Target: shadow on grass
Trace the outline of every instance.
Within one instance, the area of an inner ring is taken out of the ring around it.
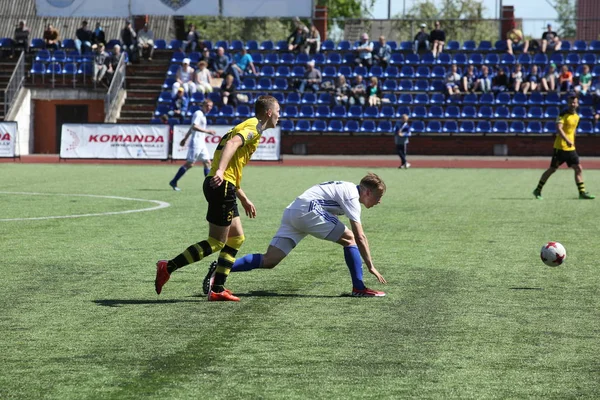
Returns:
[[[93,300],[94,303],[101,306],[112,307],[119,307],[125,305],[138,305],[161,304],[170,304],[177,303],[190,302],[197,303],[197,300],[174,299],[162,300],[147,300],[125,299],[102,299],[98,300]]]
[[[170,188],[160,189],[154,189],[148,188],[136,189],[137,191],[148,192],[160,192],[169,191],[173,191],[173,189],[169,187]]]
[[[347,297],[351,297],[350,293],[346,294],[334,295],[315,295],[305,294],[287,293],[283,293],[264,291],[252,291],[245,293],[235,293],[235,296],[242,298],[243,297],[278,297],[301,298],[332,298]],[[207,295],[201,294],[190,296],[193,297],[200,297],[205,298]]]
[[[514,290],[544,290],[543,288],[537,287],[512,287],[509,289]]]
[[[535,198],[531,196],[526,196],[528,197],[505,197],[493,198],[493,200],[514,201],[533,200],[537,200]]]

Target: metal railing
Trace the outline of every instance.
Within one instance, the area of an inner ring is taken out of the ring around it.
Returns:
[[[18,60],[12,75],[4,91],[4,118],[6,118],[15,100],[20,89],[23,85],[25,78],[25,55],[22,51]]]
[[[109,117],[112,106],[113,107],[114,103],[118,96],[120,90],[125,87],[126,75],[126,66],[125,57],[126,53],[122,52],[119,62],[116,68],[109,88],[105,97],[105,119]]]

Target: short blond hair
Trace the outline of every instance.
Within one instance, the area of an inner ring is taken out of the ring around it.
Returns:
[[[275,104],[279,103],[275,97],[268,95],[262,95],[256,100],[255,105],[255,114],[257,118],[262,118],[268,110],[272,108]]]
[[[360,186],[361,186],[377,193],[380,195],[384,194],[386,190],[386,186],[382,179],[377,175],[373,173],[369,172],[366,176],[362,178],[360,182]]]

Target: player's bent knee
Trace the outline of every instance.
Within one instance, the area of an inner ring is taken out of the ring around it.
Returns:
[[[346,229],[342,235],[342,237],[336,242],[345,247],[352,245],[355,245],[355,240],[354,235],[352,231],[348,229]]]

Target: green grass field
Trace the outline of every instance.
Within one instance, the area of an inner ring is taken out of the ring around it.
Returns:
[[[0,164],[0,220],[113,212],[156,207],[154,203],[98,197],[59,196],[55,194],[85,194],[155,200],[171,203],[170,207],[147,212],[65,219],[0,221],[0,354],[0,399],[322,399],[373,398],[382,399],[432,398],[520,399],[524,398],[565,399],[600,397],[600,344],[599,201],[579,201],[571,171],[561,170],[545,185],[543,202],[534,200],[532,194],[541,170],[374,169],[389,185],[381,205],[363,212],[363,222],[376,266],[389,282],[385,287],[365,272],[366,284],[389,293],[385,298],[348,298],[351,285],[341,246],[308,238],[275,270],[231,274],[227,286],[243,299],[240,303],[206,303],[200,285],[208,264],[215,256],[175,272],[159,297],[154,292],[155,261],[172,257],[207,235],[201,167],[190,171],[180,182],[183,192],[173,192],[167,184],[179,165],[149,166],[37,165]],[[242,217],[247,239],[239,255],[265,250],[285,208],[298,194],[315,183],[333,179],[359,182],[367,168],[297,168],[248,166],[245,171],[244,188],[259,210],[256,221]],[[550,239],[562,242],[568,252],[565,266],[546,268],[539,259],[539,248]],[[600,171],[584,171],[587,186],[591,193],[600,194]],[[10,194],[5,192],[36,192],[44,195]]]

